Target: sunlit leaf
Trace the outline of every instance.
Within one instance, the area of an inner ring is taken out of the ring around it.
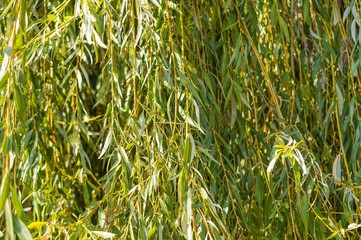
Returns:
[[[332,171],[332,174],[336,183],[340,183],[341,181],[341,156],[339,155],[338,154],[333,163]]]
[[[107,135],[104,143],[100,154],[98,158],[100,159],[104,155],[108,148],[111,142],[111,134],[113,133],[109,132]]]
[[[10,190],[10,176],[6,170],[5,170],[2,176],[2,181],[0,191],[1,192],[0,199],[0,213],[3,210],[6,202],[7,201]]]
[[[13,240],[17,239],[15,237],[14,225],[13,216],[13,215],[11,211],[11,207],[10,206],[9,201],[6,201],[5,206],[5,211],[6,229],[6,239]]]
[[[27,226],[29,229],[36,229],[41,228],[49,223],[45,222],[33,222],[31,223]]]

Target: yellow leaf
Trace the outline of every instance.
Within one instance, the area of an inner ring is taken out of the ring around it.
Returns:
[[[47,224],[47,222],[33,222],[29,224],[28,227],[30,229],[35,229],[40,228]]]

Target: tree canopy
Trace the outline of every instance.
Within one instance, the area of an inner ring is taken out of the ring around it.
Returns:
[[[361,127],[360,112],[361,4],[354,0],[278,0],[274,1],[218,0],[201,1],[179,0],[0,0],[0,177],[0,237],[11,239],[78,239],[312,239],[341,238],[358,239],[361,211],[359,204],[361,175],[360,161]]]

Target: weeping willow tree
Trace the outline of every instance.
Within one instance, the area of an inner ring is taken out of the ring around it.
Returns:
[[[359,204],[361,176],[360,160],[361,126],[360,110],[361,6],[358,1],[305,0],[249,1],[125,0],[121,1],[101,0],[0,0],[0,112],[1,177],[0,194],[0,237],[26,239],[95,239],[100,238],[133,239],[307,239],[343,238],[357,239],[361,210]]]

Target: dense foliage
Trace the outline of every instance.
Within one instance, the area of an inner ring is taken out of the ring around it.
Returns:
[[[103,238],[132,239],[294,239],[357,238],[360,225],[361,139],[360,97],[361,35],[361,3],[354,0],[279,0],[275,1],[197,0],[0,0],[0,112],[1,177],[0,196],[0,236],[9,239],[75,239]]]

